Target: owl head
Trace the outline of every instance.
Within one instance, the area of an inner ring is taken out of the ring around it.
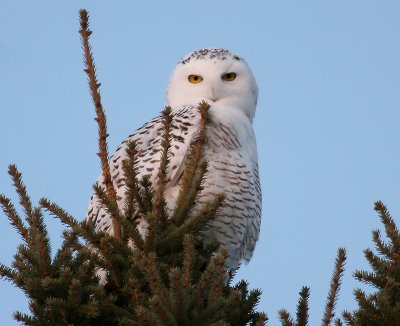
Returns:
[[[246,62],[240,57],[227,50],[218,48],[208,48],[194,51],[183,58],[177,65],[170,78],[167,93],[167,104],[173,108],[185,105],[196,105],[199,101],[204,100],[208,102],[215,110],[220,110],[227,114],[233,110],[237,110],[241,111],[252,121],[255,113],[258,93],[258,88],[256,82],[250,69]]]

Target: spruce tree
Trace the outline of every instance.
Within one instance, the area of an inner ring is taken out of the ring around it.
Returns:
[[[364,254],[371,267],[372,271],[366,271],[358,270],[354,273],[354,277],[361,282],[372,286],[375,291],[369,294],[360,289],[355,289],[354,294],[359,307],[353,312],[344,311],[343,317],[347,325],[357,326],[362,325],[369,325],[373,326],[384,325],[400,325],[400,234],[394,220],[383,203],[379,201],[375,203],[375,209],[378,213],[385,230],[385,234],[388,239],[387,243],[383,241],[379,230],[372,231],[372,239],[375,245],[376,253],[369,248],[364,250]]]
[[[400,325],[400,232],[394,220],[391,216],[386,207],[380,200],[375,203],[375,209],[378,213],[385,230],[385,232],[388,242],[383,241],[379,230],[372,230],[372,239],[375,245],[376,253],[369,248],[364,250],[364,254],[371,267],[371,271],[358,270],[354,272],[354,276],[358,281],[371,286],[376,290],[369,294],[358,288],[354,290],[355,299],[358,304],[358,308],[353,311],[343,311],[342,316],[346,325],[355,326],[395,326]],[[322,325],[326,326],[331,325],[334,315],[334,311],[346,259],[346,253],[344,249],[340,248],[336,259],[334,272],[332,278],[324,315]],[[278,312],[283,326],[302,326],[309,325],[308,316],[308,300],[310,293],[309,287],[303,287],[301,291],[297,307],[296,320],[292,318],[289,312],[283,309]],[[343,325],[341,318],[336,318],[334,321],[337,326]]]
[[[128,159],[123,162],[126,185],[126,199],[122,211],[117,204],[116,192],[111,181],[108,159],[106,117],[101,103],[100,88],[89,42],[90,34],[87,10],[80,10],[81,37],[90,91],[95,109],[99,135],[99,154],[105,184],[104,188],[97,183],[92,187],[112,218],[114,236],[101,232],[95,233],[85,221],[78,221],[56,204],[43,197],[35,208],[22,181],[21,174],[14,165],[10,165],[9,170],[24,213],[24,219],[20,216],[9,198],[0,194],[0,204],[4,212],[23,240],[16,253],[11,267],[0,265],[0,276],[10,281],[23,290],[29,300],[30,315],[15,311],[14,318],[26,325],[263,325],[267,319],[265,313],[255,311],[260,295],[260,290],[249,290],[245,280],[231,287],[232,278],[225,269],[226,251],[218,248],[218,244],[204,245],[198,240],[199,233],[215,216],[224,201],[224,193],[217,195],[215,199],[204,204],[199,211],[193,209],[207,171],[207,163],[202,157],[202,146],[204,142],[209,106],[203,101],[198,107],[202,117],[199,136],[191,147],[182,181],[175,211],[168,217],[164,195],[171,137],[171,109],[166,107],[163,112],[163,136],[161,162],[156,185],[151,185],[148,178],[138,179],[135,163],[137,152],[135,143],[131,142],[126,150]],[[53,255],[49,243],[49,237],[43,217],[45,212],[59,219],[68,228],[63,232],[64,241],[60,249]],[[140,235],[135,223],[136,206],[140,208],[148,223],[148,231],[145,238]],[[100,268],[106,272],[105,284],[101,283],[96,273]]]
[[[344,248],[339,248],[335,263],[334,271],[332,276],[324,313],[322,320],[322,326],[330,326],[335,315],[335,307],[337,300],[343,274],[344,270],[344,266],[346,259],[346,252]],[[305,326],[309,325],[309,306],[308,302],[310,294],[310,288],[305,286],[301,290],[299,294],[300,296],[297,306],[296,317],[295,321],[288,311],[284,309],[278,311],[282,326]],[[340,320],[336,320],[335,323],[340,323]]]
[[[81,35],[85,66],[98,125],[99,154],[105,187],[96,184],[92,187],[112,219],[114,236],[101,232],[95,233],[85,221],[78,221],[55,203],[43,197],[35,207],[28,194],[21,175],[16,166],[10,164],[8,172],[18,195],[23,218],[9,198],[0,193],[0,206],[23,242],[17,249],[11,267],[0,264],[0,276],[23,290],[29,301],[30,314],[14,312],[14,318],[25,325],[242,325],[264,325],[267,320],[266,313],[255,311],[261,294],[259,290],[249,290],[246,280],[231,286],[233,276],[225,269],[226,252],[215,244],[205,245],[199,241],[198,235],[216,215],[217,210],[224,204],[224,193],[220,194],[197,210],[193,209],[207,173],[207,162],[201,157],[209,106],[206,102],[199,103],[198,109],[202,117],[199,136],[191,147],[182,180],[176,208],[170,216],[167,212],[164,194],[171,136],[171,109],[167,106],[163,112],[163,135],[161,161],[157,176],[157,184],[151,185],[148,177],[139,178],[135,167],[137,151],[135,142],[128,143],[126,152],[128,159],[123,162],[126,190],[123,210],[118,207],[116,193],[111,180],[108,158],[106,117],[101,101],[100,91],[89,40],[92,33],[89,29],[87,10],[80,10]],[[372,232],[377,253],[370,249],[363,251],[373,271],[355,271],[354,278],[371,286],[376,290],[369,295],[360,289],[353,291],[359,308],[351,312],[346,311],[342,313],[345,324],[355,326],[400,325],[400,233],[392,217],[381,202],[376,202],[375,207],[384,226],[388,243],[384,242],[378,229]],[[343,325],[339,317],[334,321],[336,304],[346,259],[346,249],[339,248],[321,325]],[[285,308],[278,312],[283,326],[309,326],[309,304],[310,288],[302,287],[294,319]],[[58,219],[66,226],[61,247],[54,254],[50,247],[50,238],[44,220],[45,212]],[[138,206],[149,224],[147,235],[143,238],[136,227],[135,217]],[[105,284],[101,282],[98,274],[100,269],[106,272]]]

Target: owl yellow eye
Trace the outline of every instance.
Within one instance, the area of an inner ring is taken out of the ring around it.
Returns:
[[[195,84],[199,83],[203,80],[202,76],[198,75],[189,75],[188,78],[189,82]]]
[[[233,81],[236,77],[236,73],[232,72],[228,73],[226,73],[221,76],[222,79],[226,81]]]

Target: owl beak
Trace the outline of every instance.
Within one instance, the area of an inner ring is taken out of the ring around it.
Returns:
[[[216,91],[214,87],[212,87],[211,90],[211,97],[210,95],[209,100],[214,101],[212,102],[216,102],[218,99],[219,98],[215,95],[216,93]]]

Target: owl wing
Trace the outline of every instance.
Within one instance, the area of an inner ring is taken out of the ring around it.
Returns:
[[[209,162],[209,167],[202,193],[198,201],[202,203],[212,199],[219,192],[225,192],[224,205],[218,213],[217,218],[212,221],[210,227],[204,231],[204,238],[218,241],[222,245],[230,252],[225,264],[232,270],[237,269],[243,261],[249,262],[259,236],[261,217],[261,191],[258,170],[257,148],[254,133],[250,123],[245,124],[242,119],[235,119],[227,122],[224,116],[222,120],[212,119],[207,126],[207,134],[208,138],[206,154]]]
[[[253,189],[251,195],[253,199],[250,203],[248,201],[248,208],[250,212],[248,223],[249,225],[246,232],[244,237],[245,249],[242,256],[245,262],[250,261],[254,251],[256,243],[259,237],[261,220],[261,210],[262,200],[261,187],[259,177],[259,173],[258,164],[256,160],[252,168],[253,180],[252,178]]]
[[[255,139],[254,131],[251,128],[250,137],[251,141],[247,141],[248,146],[252,149],[248,151],[248,157],[246,161],[246,167],[243,171],[246,176],[245,178],[238,177],[238,180],[241,186],[242,199],[245,205],[247,212],[246,228],[240,250],[239,250],[241,259],[245,262],[249,262],[252,256],[259,237],[261,220],[262,200],[261,185],[260,185],[258,161],[257,149]]]
[[[137,156],[136,165],[139,180],[147,174],[150,178],[150,182],[154,185],[157,180],[157,174],[160,164],[160,156],[162,152],[161,142],[163,135],[163,116],[160,114],[127,137],[116,150],[110,159],[110,168],[113,184],[117,192],[117,199],[119,208],[122,209],[124,205],[125,187],[125,182],[122,162],[127,158],[126,152],[127,144],[131,141],[135,141],[138,152]],[[193,138],[198,132],[200,117],[199,113],[196,107],[190,106],[184,106],[172,110],[171,134],[170,161],[167,171],[167,181],[166,190],[170,187],[176,186],[183,172],[188,151]],[[110,217],[95,194],[93,194],[89,203],[86,220],[91,225],[95,231],[104,231],[112,233],[112,222]],[[101,174],[97,182],[104,186],[103,178]]]

